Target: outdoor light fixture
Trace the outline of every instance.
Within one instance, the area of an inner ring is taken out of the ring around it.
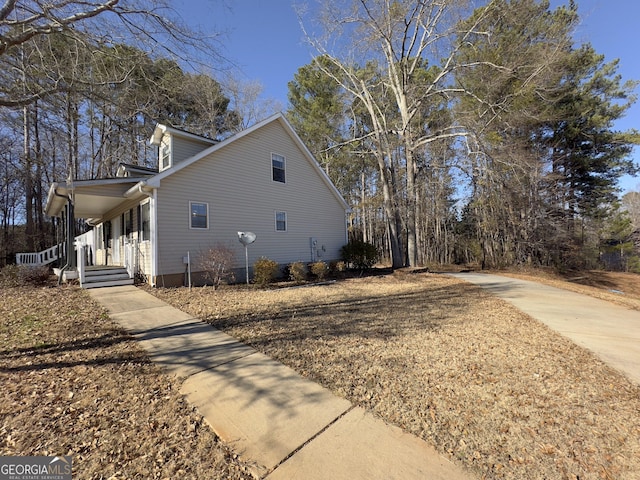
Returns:
[[[249,278],[248,255],[248,245],[253,243],[256,239],[256,234],[252,232],[238,232],[238,239],[240,243],[244,245],[245,249],[245,262],[246,276],[246,280],[247,286],[249,283]]]

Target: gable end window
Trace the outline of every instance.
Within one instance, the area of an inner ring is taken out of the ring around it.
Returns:
[[[160,169],[162,170],[166,169],[170,167],[171,159],[171,152],[169,144],[162,144],[160,148]]]
[[[206,203],[190,202],[190,228],[195,229],[208,229],[208,204]]]
[[[276,212],[275,213],[275,223],[276,231],[286,231],[287,229],[287,216],[286,212],[278,211]]]
[[[273,181],[285,183],[285,157],[278,154],[272,153],[271,157],[272,169],[272,177]]]

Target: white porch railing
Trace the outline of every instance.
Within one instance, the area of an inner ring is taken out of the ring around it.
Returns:
[[[65,242],[63,242],[40,252],[18,253],[16,255],[16,262],[18,265],[39,266],[50,264],[56,260],[65,256],[66,252],[66,246]],[[88,247],[91,254],[93,254],[94,248],[94,235],[92,230],[75,237],[75,245],[82,244]]]
[[[36,266],[47,265],[64,256],[65,252],[65,244],[61,243],[40,252],[20,253],[16,253],[16,263],[19,265],[25,265]]]
[[[134,241],[130,243],[128,241],[124,246],[124,266],[126,269],[130,279],[134,279],[137,272],[137,243]],[[90,247],[77,239],[75,247],[77,255],[77,267],[78,277],[81,287],[85,283],[87,264],[87,249]]]
[[[93,240],[94,238],[93,232],[86,232],[88,233],[75,237],[75,245],[77,263],[76,264],[77,277],[81,286],[85,283],[87,268],[88,265],[94,265],[95,259],[95,253]],[[19,265],[29,265],[33,266],[46,265],[63,256],[65,252],[65,244],[60,244],[44,251],[31,253],[17,253],[16,260]],[[127,240],[124,244],[123,267],[125,268],[130,279],[134,279],[139,270],[138,251],[138,243],[134,240]],[[67,272],[75,270],[70,268]]]

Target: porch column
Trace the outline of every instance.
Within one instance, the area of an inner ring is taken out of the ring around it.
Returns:
[[[71,200],[69,200],[65,206],[66,220],[66,263],[69,267],[69,269],[73,269],[77,267],[77,258],[75,252],[75,229],[74,208]]]

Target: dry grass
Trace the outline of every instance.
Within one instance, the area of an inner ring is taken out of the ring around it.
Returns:
[[[203,319],[377,415],[429,441],[444,454],[476,471],[484,479],[640,479],[640,388],[587,352],[504,302],[454,278],[440,275],[403,273],[388,276],[346,280],[331,285],[262,291],[231,288],[214,292],[211,288],[159,290],[154,293],[177,307]]]
[[[152,292],[184,310],[202,318],[389,421],[433,443],[442,453],[475,470],[480,477],[514,479],[640,479],[640,388],[584,350],[506,304],[469,284],[443,275],[398,273],[386,276],[346,280],[331,285],[265,291],[245,288],[156,290]],[[0,448],[0,455],[73,455],[76,478],[250,478],[247,468],[216,437],[178,393],[179,384],[153,366],[132,339],[116,327],[86,293],[76,288],[14,288],[0,289]],[[604,276],[590,272],[572,280],[570,288],[581,289],[578,280],[589,284],[586,291],[615,300],[638,301],[637,277]],[[566,286],[560,278],[548,276],[543,281]]]
[[[86,479],[214,478],[239,480],[252,478],[230,450],[221,444],[197,412],[185,402],[179,392],[179,383],[152,365],[140,347],[110,320],[103,309],[93,302],[85,292],[75,287],[50,288],[34,287],[3,287],[0,291],[0,383],[3,389],[0,398],[0,455],[73,455],[73,478]]]

